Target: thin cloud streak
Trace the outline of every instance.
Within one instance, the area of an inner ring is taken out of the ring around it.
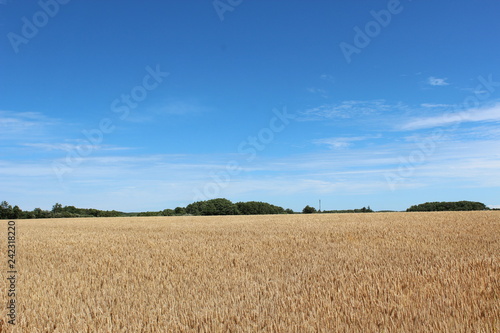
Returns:
[[[11,135],[32,135],[41,132],[49,126],[57,124],[58,120],[51,119],[38,112],[22,112],[4,111],[0,111],[0,137]]]
[[[437,78],[432,76],[428,78],[428,84],[432,85],[433,86],[445,86],[450,85],[448,84],[450,83],[446,82],[447,78]]]
[[[337,149],[346,148],[352,146],[353,142],[362,141],[379,138],[381,138],[381,135],[377,135],[375,136],[369,136],[347,137],[338,137],[319,139],[313,141],[314,144],[322,145],[326,145],[330,147],[332,149]]]
[[[324,104],[320,106],[308,109],[299,113],[298,121],[316,121],[328,119],[345,119],[354,117],[371,115],[393,110],[395,106],[386,104],[384,100],[362,101],[349,100],[336,104]]]
[[[459,123],[470,122],[492,122],[500,121],[500,104],[497,104],[491,107],[479,109],[471,109],[466,111],[455,113],[447,113],[440,116],[421,118],[414,119],[400,126],[400,130],[414,130],[447,126]]]

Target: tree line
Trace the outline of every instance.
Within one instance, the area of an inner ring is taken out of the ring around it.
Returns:
[[[49,218],[98,217],[151,216],[177,216],[192,215],[199,216],[222,215],[248,215],[271,214],[294,214],[293,210],[284,208],[267,203],[254,201],[233,203],[229,200],[220,198],[203,201],[194,202],[185,207],[177,207],[174,209],[165,209],[161,211],[153,211],[134,213],[127,213],[114,210],[108,211],[89,208],[77,208],[74,206],[64,206],[59,203],[54,204],[51,210],[43,210],[40,208],[36,208],[32,211],[23,211],[16,204],[13,208],[8,202],[4,201],[0,202],[0,219],[26,219]]]
[[[480,202],[464,201],[459,201],[457,202],[428,202],[417,205],[412,206],[406,210],[407,212],[426,211],[465,211],[486,210],[490,210],[485,204]]]
[[[49,218],[97,217],[144,216],[182,216],[186,215],[201,216],[228,215],[294,214],[293,209],[287,209],[264,202],[256,201],[240,202],[234,203],[227,199],[221,198],[202,201],[198,201],[190,204],[185,207],[177,207],[174,209],[166,209],[159,211],[153,211],[134,213],[127,213],[114,210],[101,210],[89,208],[77,208],[74,206],[64,206],[59,203],[54,204],[51,210],[43,210],[40,208],[36,208],[32,211],[23,211],[17,205],[12,206],[7,202],[3,200],[0,204],[0,219],[26,219]],[[422,211],[461,211],[490,210],[487,206],[481,202],[463,201],[457,202],[428,202],[421,204],[412,206],[406,210],[407,212]],[[302,211],[303,214],[320,213],[369,213],[374,211],[369,206],[358,209],[344,210],[331,210],[317,211],[316,208],[307,205]]]
[[[95,209],[91,209],[77,208],[73,206],[63,206],[57,202],[52,208],[52,210],[43,210],[40,208],[36,208],[32,211],[22,211],[17,205],[11,206],[7,201],[2,201],[0,204],[0,219],[26,219],[49,218],[61,218],[84,217],[111,217],[122,216],[123,213],[114,210],[110,211],[106,211]]]
[[[253,201],[245,202],[240,202],[234,203],[227,199],[223,198],[218,198],[202,201],[198,201],[190,204],[185,207],[177,207],[174,209],[167,209],[157,212],[149,212],[139,213],[138,216],[180,216],[184,215],[203,216],[226,215],[253,215],[276,214],[294,214],[293,210],[277,206],[264,202]]]
[[[302,210],[302,213],[306,214],[317,213],[369,213],[374,211],[369,207],[371,206],[365,207],[363,207],[359,209],[341,210],[322,210],[324,211],[319,210],[319,211],[315,208],[308,205]]]

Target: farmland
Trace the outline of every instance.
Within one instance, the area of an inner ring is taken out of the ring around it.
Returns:
[[[500,332],[500,211],[482,211],[475,212],[332,214],[201,217],[151,217],[23,220],[17,220],[18,319],[14,330],[5,323],[2,330],[24,332],[377,332]],[[2,223],[4,230],[0,241],[6,264],[6,223]],[[3,301],[8,281],[4,278],[0,284]],[[7,269],[4,263],[2,269],[4,276]],[[4,308],[1,318],[6,321]]]

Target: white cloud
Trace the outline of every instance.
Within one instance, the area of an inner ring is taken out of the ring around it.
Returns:
[[[475,139],[493,139],[500,140],[500,129],[498,125],[489,123],[491,124],[488,124],[464,129],[458,133],[459,136],[464,137]]]
[[[347,137],[336,137],[320,139],[314,140],[313,143],[323,145],[327,145],[331,147],[329,148],[336,149],[346,148],[352,145],[352,142],[361,141],[368,140],[366,139],[380,138],[381,136],[379,135],[377,136],[369,136]]]
[[[314,87],[311,87],[307,88],[307,91],[313,94],[318,94],[322,96],[323,98],[327,98],[328,96],[327,92],[323,89]]]
[[[0,136],[8,136],[13,135],[17,136],[26,135],[33,135],[42,131],[48,126],[56,123],[56,121],[47,117],[40,113],[34,112],[22,112],[4,111],[0,111]]]
[[[496,121],[500,121],[500,103],[490,107],[478,109],[470,109],[462,112],[452,113],[448,113],[438,116],[414,119],[402,125],[399,129],[406,130],[412,130],[445,126],[465,122]]]
[[[454,105],[450,104],[443,104],[427,103],[423,103],[422,102],[421,107],[428,108],[445,108],[454,107]]]
[[[334,77],[332,75],[328,74],[323,74],[319,77],[323,80],[330,81],[328,82],[334,83],[335,81]]]
[[[227,176],[227,162],[238,158],[233,154],[211,155],[171,155],[115,156],[88,157],[65,176],[63,182],[59,183],[52,167],[53,160],[19,161],[14,162],[0,161],[0,181],[9,191],[8,199],[13,202],[22,202],[24,193],[35,193],[33,207],[22,207],[29,210],[37,206],[47,206],[64,199],[63,204],[104,209],[133,210],[151,210],[189,204],[194,199],[194,189],[203,189],[206,184],[223,183],[217,196],[232,198],[273,195],[309,193],[379,194],[390,189],[385,177],[387,173],[399,174],[400,165],[411,158],[413,151],[421,151],[417,142],[396,141],[391,143],[374,141],[370,147],[360,147],[303,155],[296,155],[283,158],[274,158],[259,156],[251,164],[242,159],[240,173]],[[432,153],[424,153],[424,160],[415,164],[412,172],[407,175],[408,167],[404,167],[404,178],[395,186],[399,190],[417,188],[431,188],[442,186],[454,188],[492,188],[500,185],[500,147],[496,139],[465,141],[458,138],[437,143]],[[345,138],[330,138],[333,144],[335,139],[348,143],[357,142],[371,137],[349,137]],[[221,175],[219,180],[214,179],[214,175]],[[59,162],[64,163],[65,159],[61,158]]]
[[[330,138],[326,139],[321,139],[313,141],[316,144],[322,144],[330,146],[330,148],[334,149],[345,148],[351,145],[351,142],[357,140],[354,138],[349,138],[351,139],[345,138]]]
[[[337,118],[344,119],[359,116],[374,114],[386,111],[392,110],[396,107],[394,106],[386,104],[384,100],[362,101],[348,100],[350,101],[344,101],[338,104],[324,104],[318,107],[308,109],[300,113],[298,120],[307,121],[316,120],[333,119]]]
[[[445,86],[450,85],[448,84],[450,83],[446,82],[447,78],[437,78],[432,76],[428,78],[428,84],[432,85],[433,86]]]
[[[479,97],[479,95],[491,94],[490,93],[490,91],[484,89],[480,89],[483,88],[481,85],[475,88],[461,88],[460,90],[466,91],[472,93],[470,94],[474,94]]]
[[[23,146],[30,147],[47,151],[71,151],[78,150],[83,149],[81,150],[86,150],[90,148],[94,149],[98,149],[99,147],[98,146],[90,145],[89,144],[85,145],[65,143],[53,143],[55,144],[47,143],[25,143],[21,145]]]
[[[133,149],[128,147],[118,147],[106,145],[77,144],[67,143],[23,143],[22,146],[30,147],[47,151],[81,151],[79,150],[85,151],[89,149],[95,150],[116,151]]]

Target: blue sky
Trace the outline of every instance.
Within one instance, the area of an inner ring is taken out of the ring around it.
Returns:
[[[188,204],[197,200],[224,197],[234,201],[264,201],[296,210],[322,201],[322,209],[351,209],[369,205],[376,210],[401,210],[425,201],[479,200],[491,207],[500,207],[500,46],[498,42],[500,2],[491,0],[473,1],[317,1],[118,1],[48,0],[36,1],[0,0],[0,199],[30,210],[36,207],[50,209],[55,202],[73,206],[128,211],[160,210]]]

